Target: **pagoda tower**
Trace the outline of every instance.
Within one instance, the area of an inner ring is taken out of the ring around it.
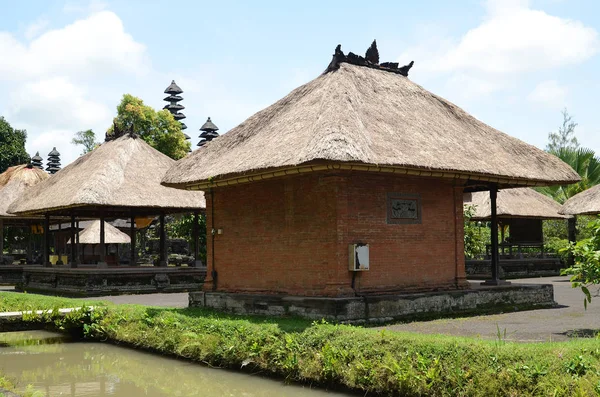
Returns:
[[[220,129],[212,122],[209,116],[207,120],[199,130],[203,132],[200,135],[200,140],[197,145],[197,146],[201,147],[205,145],[205,144],[220,135],[216,132]]]
[[[55,146],[52,151],[48,154],[47,166],[46,171],[51,174],[54,174],[60,170],[60,153],[56,150]]]
[[[180,122],[182,131],[188,128],[181,120],[187,117],[183,113],[178,112],[186,108],[177,102],[184,100],[179,94],[183,93],[183,90],[172,79],[172,83],[165,89],[164,93],[169,94],[164,100],[169,103],[162,108],[169,111],[173,116],[176,120]],[[185,139],[190,141],[191,137],[184,133]]]
[[[35,167],[39,169],[43,170],[42,158],[39,154],[39,150],[32,158],[31,156],[31,164]]]

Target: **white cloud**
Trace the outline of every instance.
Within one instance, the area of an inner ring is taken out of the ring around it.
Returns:
[[[466,75],[471,80],[479,80],[482,84],[481,93],[489,93],[492,86],[494,90],[500,90],[515,76],[526,73],[559,68],[580,63],[595,55],[600,50],[600,43],[597,31],[593,28],[584,26],[581,22],[549,15],[543,11],[531,9],[527,0],[489,0],[486,4],[486,14],[480,25],[470,30],[458,39],[444,38],[437,44],[427,39],[416,46],[408,49],[399,57],[400,62],[413,58],[423,72],[431,74],[445,73]]]
[[[44,18],[40,18],[30,24],[26,27],[24,35],[25,35],[26,39],[30,40],[34,38],[44,31],[48,26],[50,22],[46,19]]]
[[[26,29],[25,40],[20,40],[13,33],[0,31],[0,53],[2,57],[0,64],[0,90],[5,93],[6,102],[5,108],[0,110],[16,128],[26,128],[28,132],[27,149],[31,152],[39,151],[44,157],[55,145],[62,155],[63,165],[73,160],[80,154],[81,148],[69,144],[76,131],[92,128],[101,141],[105,130],[110,124],[114,112],[107,105],[107,98],[115,98],[110,104],[111,108],[122,94],[121,87],[113,82],[133,77],[147,77],[152,69],[144,46],[127,33],[120,18],[112,11],[100,11],[85,16],[61,28],[44,31],[48,26],[41,18],[34,22]],[[103,8],[102,3],[92,2],[90,7],[96,9]]]
[[[86,98],[87,94],[84,90],[73,84],[63,77],[57,77],[32,83],[28,83],[16,89],[11,95],[11,105],[8,111],[8,119],[21,123],[30,123],[34,120],[37,125],[52,129],[68,129],[72,131],[89,128],[103,123],[109,125],[111,118],[111,111],[104,105],[93,101]]]
[[[567,89],[559,84],[556,80],[550,80],[546,81],[540,82],[528,96],[528,100],[535,103],[538,103],[553,109],[561,109],[565,107],[566,96],[567,94]]]
[[[62,74],[77,75],[92,75],[125,72],[139,74],[148,71],[148,62],[144,46],[136,41],[126,32],[119,17],[111,11],[102,11],[59,29],[50,30],[28,43],[19,42],[11,33],[0,32],[0,51],[3,55],[3,60],[0,64],[0,79],[11,80],[18,80]]]

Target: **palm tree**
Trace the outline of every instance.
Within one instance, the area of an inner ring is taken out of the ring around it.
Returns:
[[[581,181],[577,183],[569,185],[542,187],[536,190],[552,198],[562,204],[571,197],[600,183],[600,159],[596,156],[594,151],[588,148],[562,148],[557,151],[549,151],[558,157],[563,161],[571,166],[581,177]]]
[[[567,185],[543,187],[537,188],[538,191],[552,198],[561,204],[573,196],[600,183],[600,159],[596,156],[594,151],[588,148],[562,148],[558,150],[550,152],[572,167],[581,176],[581,181],[575,184]],[[568,219],[568,237],[569,241],[576,242],[576,218],[572,217]],[[569,266],[573,266],[573,258],[570,254],[568,261]]]

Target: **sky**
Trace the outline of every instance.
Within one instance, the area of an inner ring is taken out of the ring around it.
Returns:
[[[6,2],[0,14],[0,112],[14,127],[28,130],[27,150],[32,156],[38,150],[44,159],[54,146],[61,154],[63,166],[77,158],[82,150],[70,142],[76,132],[92,128],[100,141],[111,124],[122,95],[128,93],[142,98],[145,103],[159,109],[165,106],[163,91],[173,79],[183,90],[185,122],[195,150],[200,130],[209,115],[223,134],[258,111],[280,99],[296,87],[317,77],[328,65],[337,43],[344,50],[362,54],[376,38],[381,61],[415,63],[408,78],[430,91],[453,102],[488,125],[544,149],[549,131],[555,131],[562,123],[561,111],[566,108],[578,125],[575,133],[581,144],[600,153],[600,115],[595,94],[600,90],[600,2],[593,0],[531,0],[381,1],[373,2],[344,0],[287,2],[277,1],[176,1],[28,0],[17,2]]]

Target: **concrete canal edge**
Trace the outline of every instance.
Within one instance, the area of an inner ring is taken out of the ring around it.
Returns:
[[[31,330],[45,329],[47,324],[43,322],[28,321],[24,321],[22,317],[35,314],[35,315],[40,316],[54,314],[55,310],[35,310],[37,311],[27,310],[29,311],[0,312],[0,332],[20,331]],[[75,308],[66,308],[58,309],[57,312],[58,316],[65,316],[71,312],[81,310],[83,307],[77,307]],[[94,310],[91,306],[87,309]]]
[[[490,287],[479,286],[473,289],[435,292],[388,295],[369,295],[360,297],[332,298],[247,294],[216,292],[189,292],[189,307],[206,307],[242,315],[295,316],[316,320],[323,319],[351,323],[374,323],[423,319],[464,315],[476,315],[556,307],[552,284],[513,284]]]

